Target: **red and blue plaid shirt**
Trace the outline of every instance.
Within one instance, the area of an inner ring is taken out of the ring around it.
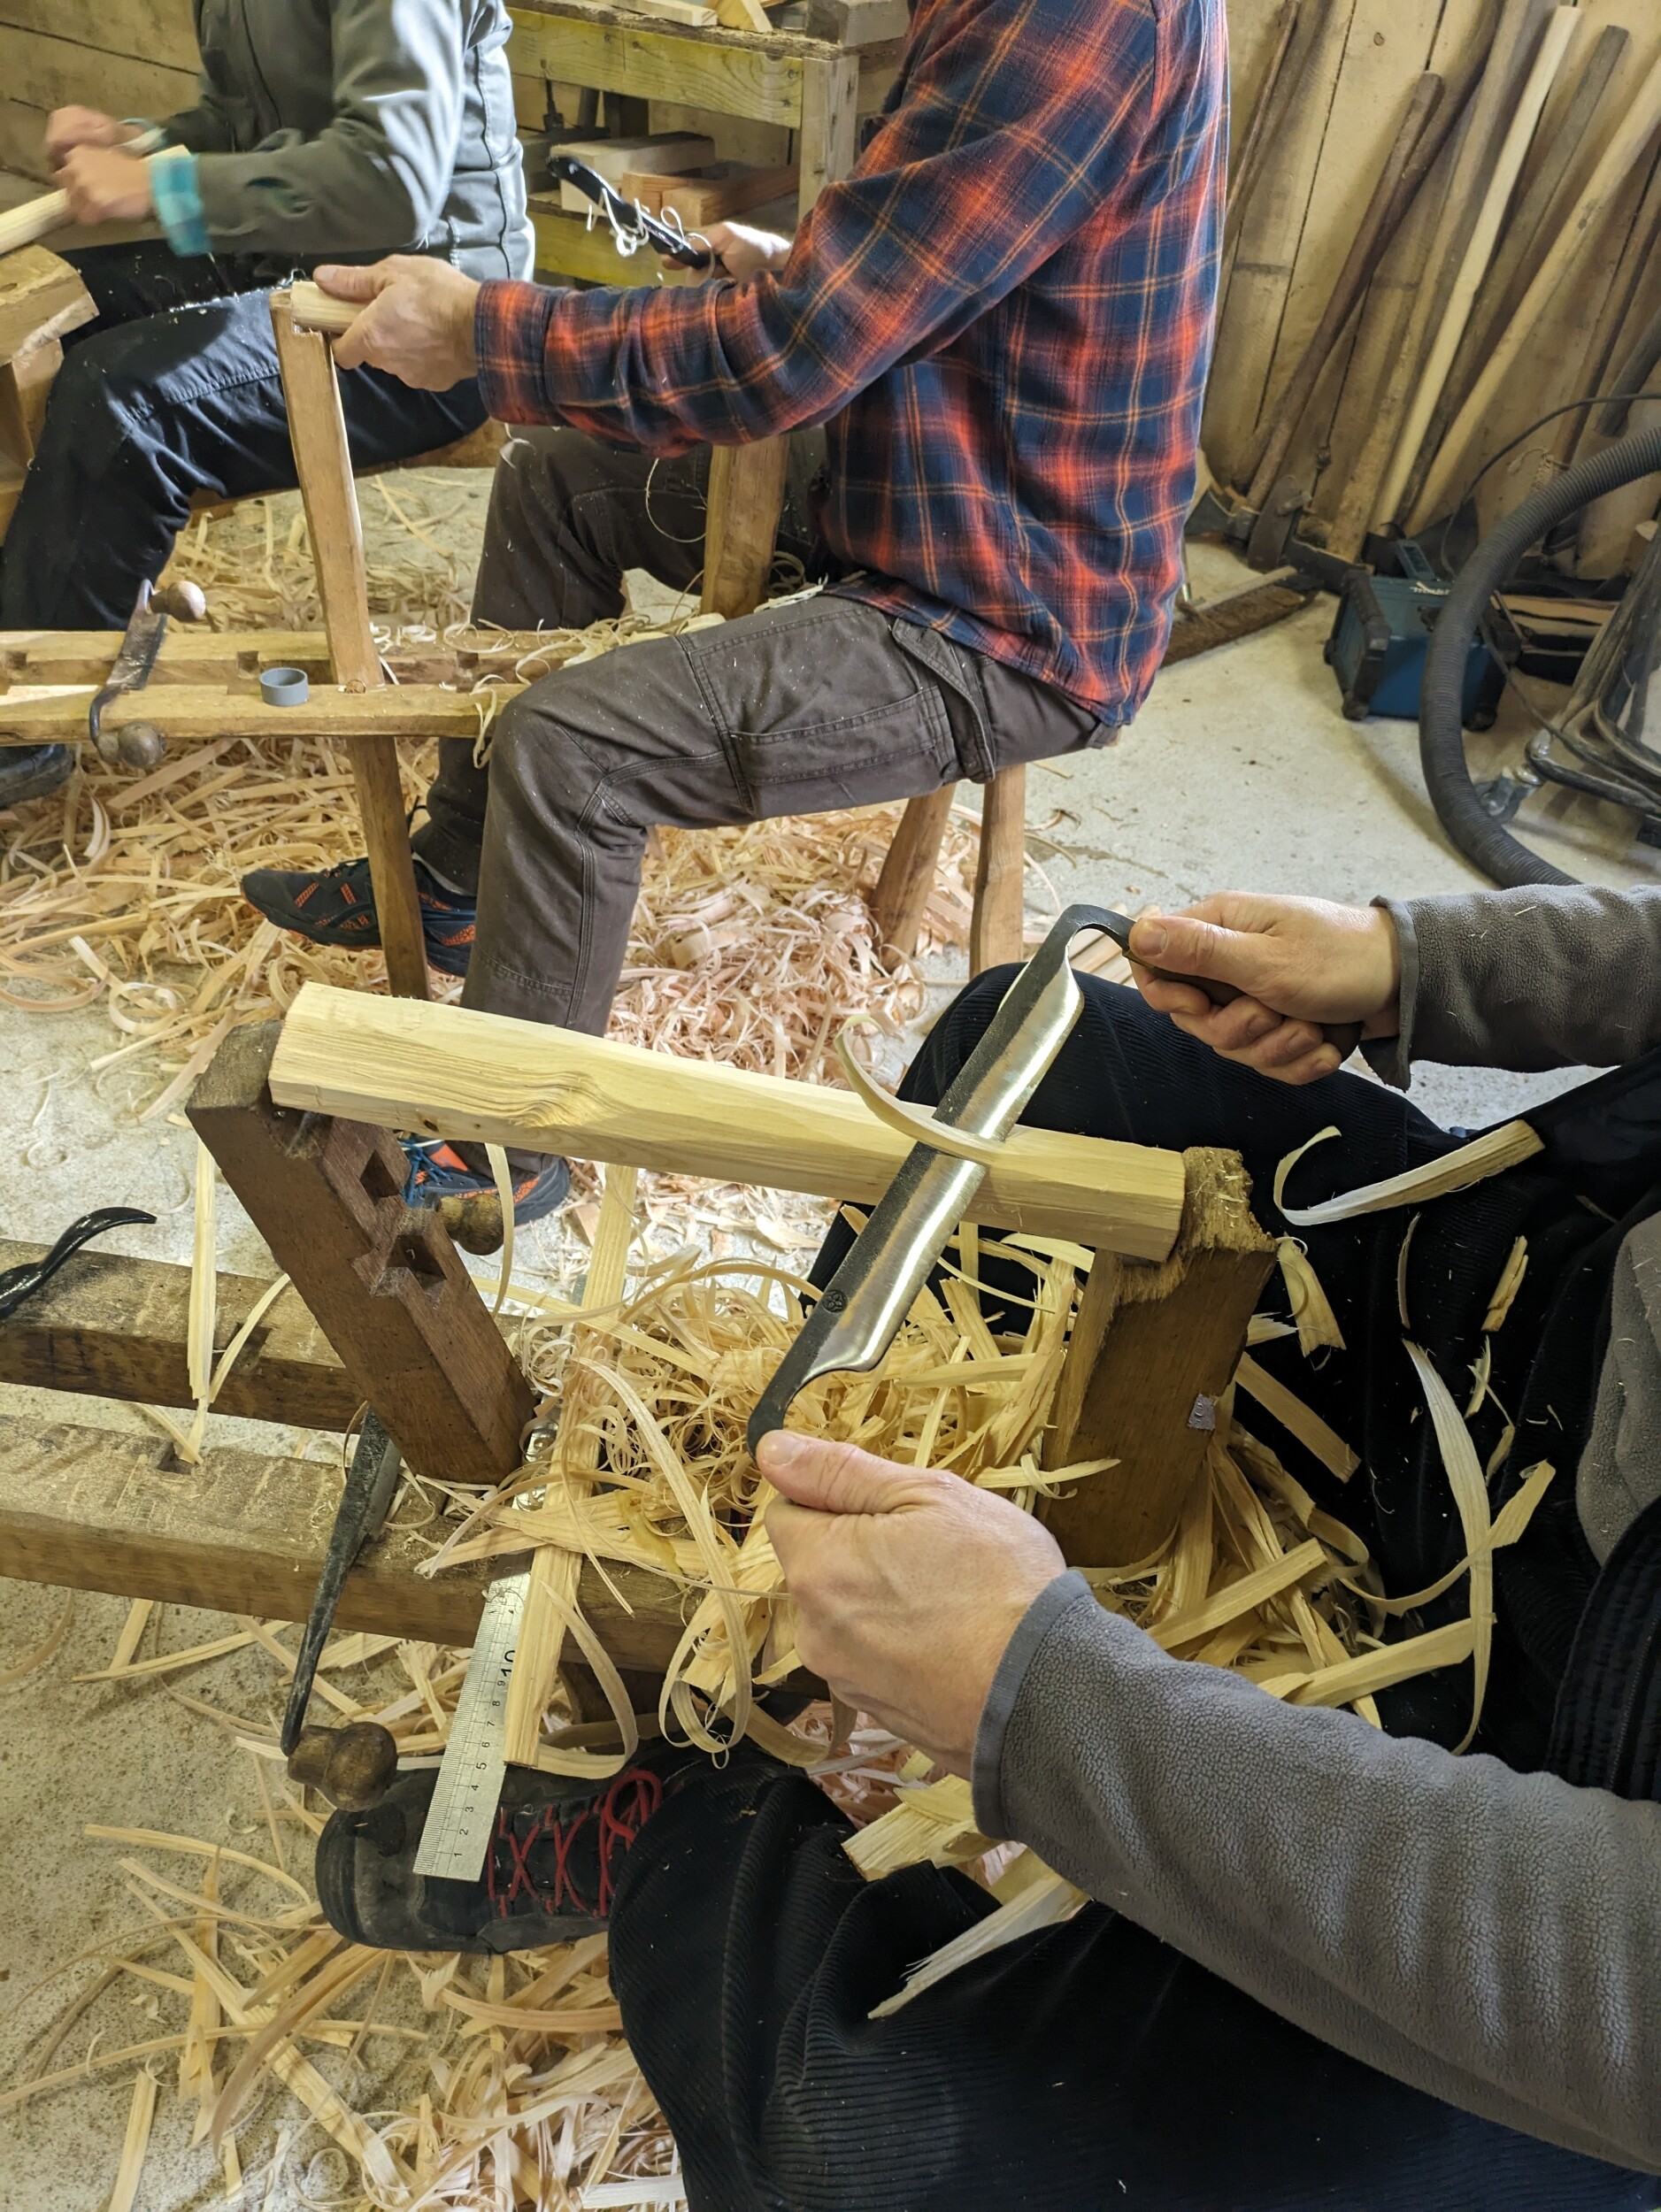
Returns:
[[[850,175],[822,190],[781,274],[689,287],[558,291],[499,280],[481,287],[475,325],[482,391],[492,414],[511,423],[559,421],[665,455],[827,424],[830,481],[817,520],[845,589],[1053,685],[1116,725],[1134,713],[1161,662],[1177,585],[1213,321],[1226,149],[1225,0],[918,0],[896,82],[873,139]]]

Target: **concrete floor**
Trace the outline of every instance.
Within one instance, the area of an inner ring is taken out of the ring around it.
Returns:
[[[1361,900],[1380,890],[1423,895],[1465,888],[1477,880],[1440,837],[1419,777],[1415,730],[1401,722],[1345,722],[1320,649],[1332,613],[1323,600],[1274,630],[1169,671],[1137,723],[1115,747],[1032,777],[1028,819],[1057,899],[1174,905],[1212,888],[1260,888]],[[45,1970],[142,1921],[108,1847],[83,1838],[87,1822],[114,1823],[236,1839],[265,1833],[250,1760],[163,1686],[75,1686],[73,1675],[106,1663],[124,1601],[83,1595],[67,1640],[45,1670],[0,1694],[0,1862],[10,1872],[0,1929],[0,2097],[19,2050],[93,1970],[83,1965],[36,1997],[28,1989]],[[131,1251],[181,1260],[188,1257],[190,1140],[185,1129],[133,1122],[131,1078],[119,1069],[102,1080],[85,1071],[110,1036],[96,1011],[50,1018],[0,1010],[0,1155],[12,1161],[0,1216],[7,1234],[47,1238],[82,1209],[124,1201],[156,1210],[158,1226],[117,1241]],[[0,2116],[0,2212],[89,2212],[107,2202],[129,2099],[126,2069]],[[182,2108],[164,2095],[139,2203],[149,2212],[223,2200],[216,2161],[188,2145]],[[1564,1081],[1426,1070],[1415,1087],[1427,1110],[1450,1122],[1480,1124],[1515,1110]],[[1580,872],[1615,882],[1653,877],[1655,855],[1626,852],[1624,827],[1577,804],[1541,833],[1556,850],[1577,847]],[[0,1673],[44,1636],[63,1604],[60,1593],[0,1581]],[[272,1672],[237,1657],[217,1667],[202,1692],[233,1711],[265,1710]],[[95,2019],[106,2048],[152,2033],[142,1991],[104,1999]],[[272,1264],[233,1202],[221,1196],[220,1265],[270,1273]],[[1197,595],[1212,598],[1247,580],[1227,555],[1198,548],[1194,565]],[[130,1411],[39,1395],[30,1409],[125,1425]],[[169,1613],[170,1648],[216,1632],[215,1617]],[[263,2138],[258,2126],[244,2137],[244,2165],[253,2171]],[[23,1409],[29,1394],[0,1390],[0,1412]],[[263,2200],[277,2207],[303,2201],[286,2184]],[[328,2193],[328,2157],[313,2177]],[[79,2028],[65,2054],[86,2047]]]

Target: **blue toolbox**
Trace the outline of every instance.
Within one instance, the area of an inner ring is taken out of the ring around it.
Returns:
[[[1402,541],[1396,550],[1404,574],[1385,577],[1358,566],[1343,580],[1334,625],[1324,652],[1338,680],[1345,717],[1357,720],[1374,715],[1417,720],[1430,634],[1450,591],[1416,542]],[[1492,726],[1504,687],[1504,666],[1487,643],[1478,637],[1472,641],[1466,669],[1463,718],[1466,726],[1481,731]]]

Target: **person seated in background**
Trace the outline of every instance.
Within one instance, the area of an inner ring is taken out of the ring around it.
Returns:
[[[293,487],[296,478],[265,293],[319,260],[370,261],[396,250],[433,257],[462,280],[525,278],[534,257],[505,44],[511,26],[502,0],[196,0],[202,69],[199,104],[154,127],[75,106],[51,114],[45,144],[76,223],[158,221],[166,242],[103,246],[68,254],[97,305],[97,319],[66,338],[67,358],[51,390],[41,439],[0,552],[0,628],[122,629],[142,584],[157,579],[199,492],[222,500]],[[361,467],[403,460],[465,436],[487,419],[477,379],[465,369],[430,391],[372,368],[342,383],[352,457]],[[55,788],[72,771],[71,749],[54,744],[0,756],[0,807]]]
[[[1138,708],[1163,657],[1181,568],[1215,301],[1226,128],[1226,25],[1220,0],[918,0],[889,100],[851,174],[824,188],[792,243],[725,226],[712,233],[725,275],[688,287],[555,292],[395,258],[370,270],[319,269],[319,282],[365,306],[335,355],[439,389],[477,373],[493,415],[511,424],[562,424],[550,441],[512,445],[499,469],[474,614],[500,625],[579,625],[620,611],[628,565],[685,586],[702,566],[703,476],[693,452],[824,426],[827,458],[812,518],[831,581],[823,594],[559,671],[528,687],[495,722],[487,771],[466,742],[450,742],[413,841],[433,964],[465,977],[464,1006],[602,1033],[609,1018],[650,827],[726,825],[904,798],[1108,741]],[[318,942],[373,947],[379,938],[366,860],[315,875],[257,871],[242,887],[265,917]],[[479,1148],[432,1148],[416,1162],[418,1199],[493,1187]],[[532,1220],[565,1195],[563,1162],[512,1154],[516,1218]]]
[[[1023,1120],[1142,1144],[1238,1148],[1266,1232],[1294,1233],[1273,1197],[1277,1163],[1323,1129],[1340,1133],[1292,1171],[1297,1207],[1442,1158],[1460,1143],[1390,1087],[1344,1071],[1318,1024],[1361,1022],[1374,1068],[1401,1087],[1414,1059],[1525,1069],[1616,1061],[1625,1067],[1530,1114],[1540,1153],[1456,1194],[1301,1231],[1348,1348],[1305,1363],[1294,1334],[1256,1353],[1361,1451],[1347,1488],[1254,1402],[1251,1423],[1316,1499],[1365,1538],[1388,1594],[1429,1593],[1389,1637],[1468,1617],[1467,1547],[1403,1326],[1464,1406],[1479,1360],[1493,1396],[1468,1417],[1496,1513],[1541,1458],[1557,1471],[1521,1540],[1493,1555],[1497,1617],[1486,1694],[1470,1660],[1379,1695],[1383,1731],[1354,1712],[1288,1703],[1214,1666],[1175,1659],[1097,1598],[1037,1520],[958,1478],[779,1431],[762,1442],[768,1528],[797,1610],[800,1658],[840,1696],[973,1784],[977,1826],[1029,1846],[1093,1899],[1072,1919],[965,1963],[888,2018],[871,2017],[917,1962],[994,1909],[966,1876],[923,1864],[868,1885],[842,1852],[850,1824],[807,1778],[742,1741],[724,1763],[659,1740],[606,1786],[511,1770],[483,1880],[423,1884],[411,1869],[434,1776],[407,1773],[374,1810],[330,1817],[316,1860],[324,1911],[349,1940],[422,1951],[507,1949],[605,1930],[624,2030],[678,2142],[692,2212],[1082,2212],[1121,2205],[1200,2212],[1653,2212],[1661,2152],[1661,893],[1526,889],[1355,908],[1231,894],[1135,928],[1134,956],[1242,992],[1220,1010],[1195,987],[1146,978],[1137,992],[1081,976],[1084,1011]],[[970,984],[925,1042],[902,1094],[935,1103],[977,1042],[1017,971]],[[1487,1326],[1489,1302],[1520,1235],[1530,1260],[1503,1327]]]

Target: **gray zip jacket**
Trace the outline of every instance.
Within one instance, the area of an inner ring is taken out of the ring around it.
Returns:
[[[1288,1707],[1219,1670],[1171,1659],[1067,1574],[1036,1599],[1004,1656],[980,1725],[973,1775],[978,1824],[990,1836],[1019,1839],[1088,1892],[1329,2044],[1457,2106],[1620,2166],[1661,2173],[1661,1809],[1380,1732],[1350,1713]],[[1401,1036],[1370,1051],[1379,1072],[1403,1086],[1413,1058],[1525,1070],[1626,1061],[1661,1044],[1661,892],[1506,891],[1389,905],[1403,952]],[[1583,1525],[1600,1558],[1661,1490],[1661,1219],[1630,1234],[1617,1264],[1611,1349],[1576,1490]]]
[[[281,270],[328,258],[366,261],[394,251],[421,251],[448,259],[478,280],[528,276],[534,256],[505,45],[511,27],[503,0],[193,0],[203,66],[199,104],[165,121],[169,136],[198,155],[197,178],[206,226],[214,251],[267,257]]]

